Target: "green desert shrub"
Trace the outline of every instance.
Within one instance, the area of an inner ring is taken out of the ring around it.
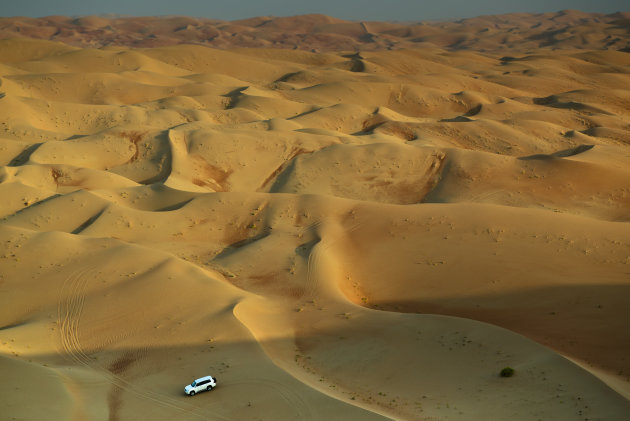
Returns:
[[[506,367],[501,370],[500,375],[502,377],[511,377],[514,375],[515,371],[513,368],[509,367]]]

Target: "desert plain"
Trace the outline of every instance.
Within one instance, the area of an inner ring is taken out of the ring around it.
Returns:
[[[456,22],[414,24],[342,21],[320,15],[227,22],[182,18],[4,18],[0,20],[0,273],[0,418],[10,420],[630,420],[630,14],[600,15],[566,11],[554,14],[484,17]],[[189,398],[182,389],[195,378],[210,374],[218,378],[218,388]],[[515,369],[512,378],[498,375],[505,366]]]

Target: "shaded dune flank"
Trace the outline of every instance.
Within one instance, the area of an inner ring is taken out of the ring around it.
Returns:
[[[27,35],[0,41],[0,114],[0,294],[0,366],[7,379],[0,383],[0,401],[12,417],[71,419],[207,419],[244,420],[263,415],[273,419],[625,419],[630,413],[628,348],[630,248],[630,60],[627,48],[626,13],[605,16],[569,11],[556,14],[483,17],[450,23],[413,25],[347,22],[320,16],[223,22],[188,18],[49,18],[1,20],[0,36]],[[182,394],[184,384],[207,373],[218,376],[220,388],[191,399]],[[52,410],[28,403],[21,390],[40,377],[41,394],[56,404]],[[504,366],[515,367],[516,376],[504,380],[497,375]],[[550,28],[583,28],[574,38]],[[206,39],[219,50],[199,45],[172,45]],[[476,33],[477,39],[461,37],[463,30]]]

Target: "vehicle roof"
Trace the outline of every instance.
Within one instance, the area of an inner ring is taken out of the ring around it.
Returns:
[[[195,380],[195,382],[198,382],[209,379],[212,379],[212,376],[204,376],[206,377],[202,377]]]

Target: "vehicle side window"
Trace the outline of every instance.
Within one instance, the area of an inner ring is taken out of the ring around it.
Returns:
[[[210,382],[207,380],[205,380],[200,382],[199,381],[198,386],[201,386],[206,384]]]

